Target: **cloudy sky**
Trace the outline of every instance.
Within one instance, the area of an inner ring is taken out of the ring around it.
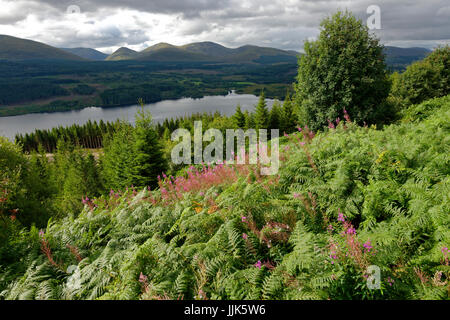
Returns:
[[[419,46],[432,48],[440,44],[450,43],[450,0],[444,0],[300,0],[136,0],[130,1],[108,0],[0,0],[0,33],[43,42],[58,47],[91,47],[109,53],[122,46],[126,46],[139,51],[158,42],[167,42],[177,45],[201,41],[214,41],[229,47],[236,47],[247,44],[275,47],[285,49],[302,50],[304,40],[313,39],[318,34],[320,21],[337,10],[347,8],[365,21],[372,15],[367,13],[369,5],[376,5],[380,8],[381,30],[374,30],[384,44],[404,47]]]

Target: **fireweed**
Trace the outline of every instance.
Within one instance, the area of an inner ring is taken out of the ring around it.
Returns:
[[[261,183],[266,180],[269,185],[274,185],[277,178],[275,175],[268,178],[263,177],[260,173],[262,168],[258,165],[234,164],[227,162],[214,165],[202,164],[201,168],[197,168],[192,166],[187,170],[185,176],[167,177],[164,173],[162,178],[158,175],[158,183],[161,194],[161,200],[170,202],[182,199],[185,193],[198,193],[203,198],[204,192],[212,187],[231,184],[235,182],[240,178],[247,177],[251,174],[255,179],[256,182]],[[249,155],[244,156],[248,159]],[[266,190],[269,187],[265,186]]]
[[[357,237],[357,233],[350,221],[347,221],[343,213],[339,210],[338,213],[338,221],[341,225],[341,231],[339,234],[343,241],[337,241],[330,237],[328,247],[330,252],[329,257],[331,264],[340,263],[344,263],[348,261],[355,265],[361,272],[365,272],[370,264],[370,260],[377,252],[373,248],[372,244],[369,240],[364,243],[360,242]],[[331,237],[334,230],[333,226],[329,225],[328,230]]]

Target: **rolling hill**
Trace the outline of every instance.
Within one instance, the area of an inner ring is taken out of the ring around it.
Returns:
[[[422,59],[426,57],[432,51],[425,48],[414,47],[408,48],[404,48],[389,46],[385,46],[386,62],[389,67],[395,70],[403,70],[409,65],[414,62]]]
[[[246,45],[233,49],[221,45],[213,42],[199,42],[178,46],[165,43],[159,43],[140,52],[136,52],[126,48],[121,48],[106,59],[111,61],[118,60],[162,61],[191,62],[203,61],[208,62],[237,63],[247,63],[270,64],[281,63],[285,62],[296,63],[299,53],[291,50],[287,51],[268,47],[262,47],[251,45]],[[387,63],[392,69],[401,70],[413,62],[422,59],[431,51],[424,48],[403,48],[386,46],[385,50]]]
[[[60,48],[60,49],[80,57],[85,59],[98,61],[102,61],[106,59],[109,55],[106,54],[94,49],[88,48],[83,48],[79,47],[81,48]]]
[[[287,51],[271,48],[261,47],[248,45],[233,49],[228,48],[213,42],[198,42],[180,46],[176,46],[166,43],[160,43],[150,47],[140,52],[135,52],[126,48],[121,48],[106,59],[111,61],[120,60],[161,61],[204,61],[234,63],[259,63],[296,62],[298,53],[291,51]]]
[[[121,47],[112,54],[105,59],[105,60],[110,61],[130,60],[134,60],[132,59],[136,56],[137,52],[128,48],[124,47]]]
[[[144,50],[138,53],[135,57],[136,60],[147,61],[210,61],[215,60],[214,57],[208,55],[201,52],[194,52],[187,50],[184,48],[165,43],[159,43]]]
[[[78,56],[60,49],[38,42],[5,35],[0,35],[0,60],[32,60],[36,59],[49,60],[85,60]]]

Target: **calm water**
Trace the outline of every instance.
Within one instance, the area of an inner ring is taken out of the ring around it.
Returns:
[[[31,114],[8,117],[0,117],[0,136],[4,136],[12,140],[17,133],[30,133],[37,129],[48,129],[58,126],[69,126],[73,124],[83,124],[90,120],[114,121],[118,119],[127,120],[134,123],[134,116],[139,107],[134,106],[111,108],[102,108],[92,107],[74,111],[50,113]],[[253,111],[258,101],[258,97],[251,95],[238,95],[233,92],[226,96],[209,96],[199,99],[185,98],[177,100],[168,100],[146,105],[145,108],[151,111],[154,120],[160,122],[167,118],[173,118],[199,112],[213,112],[218,111],[228,116],[233,114],[237,105],[240,104],[242,111],[248,110]],[[273,100],[268,99],[267,104],[269,108],[273,105]]]

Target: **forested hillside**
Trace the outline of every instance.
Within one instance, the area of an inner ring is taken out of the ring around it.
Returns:
[[[450,299],[450,98],[450,47],[438,47],[424,59],[414,63],[401,73],[390,74],[384,59],[383,48],[363,23],[348,12],[339,12],[322,22],[318,40],[305,42],[305,55],[300,59],[294,89],[268,111],[263,90],[253,113],[242,112],[238,105],[232,117],[215,114],[199,114],[154,125],[150,114],[141,109],[133,125],[120,121],[113,124],[93,123],[20,136],[12,143],[0,137],[0,299],[199,299],[278,299],[282,300],[319,299]],[[223,133],[228,129],[280,129],[280,169],[275,175],[261,175],[262,164],[233,164],[221,162],[184,165],[171,162],[171,150],[178,143],[171,140],[171,135],[178,127],[194,132],[194,121],[202,120],[203,132],[214,127]],[[370,287],[373,266],[379,269],[379,288]]]

